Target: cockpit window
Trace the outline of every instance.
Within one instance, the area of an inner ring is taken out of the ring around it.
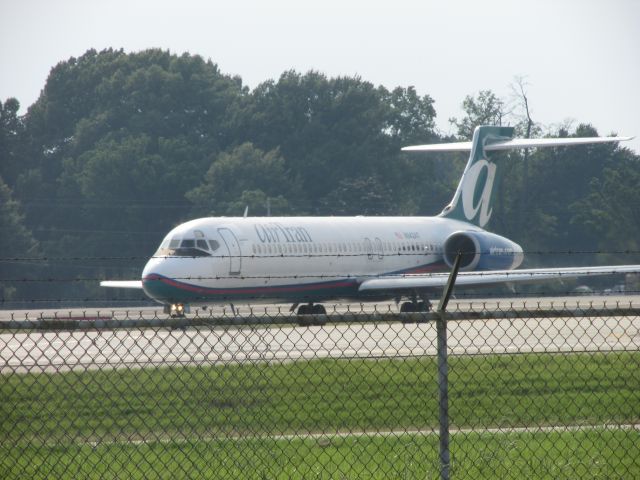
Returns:
[[[212,251],[216,251],[220,246],[219,242],[215,240],[209,240],[209,244],[211,248]]]
[[[214,240],[207,241],[202,231],[194,231],[193,238],[182,238],[175,236],[169,240],[168,238],[164,240],[155,255],[158,256],[197,257],[202,257],[211,256],[209,245],[213,251],[219,247],[219,243]]]

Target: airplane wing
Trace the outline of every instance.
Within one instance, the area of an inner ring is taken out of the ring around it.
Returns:
[[[455,284],[456,287],[464,286],[470,287],[504,283],[514,283],[533,282],[557,278],[568,278],[626,273],[640,273],[640,265],[625,265],[623,266],[600,266],[584,267],[550,268],[470,272],[462,272],[458,274]],[[363,281],[360,285],[359,291],[393,290],[414,290],[444,287],[448,279],[449,273],[436,273],[438,274],[393,275],[377,277]]]
[[[131,280],[121,281],[110,280],[106,281],[100,281],[100,287],[117,288],[142,289],[143,288],[141,280]]]

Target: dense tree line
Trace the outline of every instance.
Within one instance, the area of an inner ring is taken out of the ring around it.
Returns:
[[[286,72],[249,90],[240,78],[223,74],[216,64],[194,55],[155,50],[132,53],[109,49],[100,52],[90,50],[80,57],[61,62],[52,69],[38,100],[20,117],[18,100],[10,97],[0,104],[0,216],[2,255],[0,286],[3,299],[60,298],[102,298],[96,282],[13,283],[16,278],[38,278],[137,277],[146,257],[153,253],[163,235],[174,225],[198,215],[241,215],[247,205],[252,215],[265,215],[268,204],[272,215],[436,215],[450,199],[467,158],[460,155],[409,155],[399,152],[403,145],[457,140],[440,136],[435,127],[436,110],[433,99],[406,86],[390,90],[356,77],[329,78],[319,72]],[[611,145],[535,151],[523,160],[522,151],[503,156],[504,172],[492,229],[521,243],[526,250],[548,251],[569,250],[592,251],[638,250],[639,158],[627,149]],[[465,118],[451,120],[458,130],[457,139],[468,138],[477,124],[517,121],[493,92],[483,91],[464,100]],[[598,134],[583,124],[574,130],[548,133],[580,136]],[[533,258],[530,264],[563,262],[563,258]],[[8,262],[8,258],[48,258],[48,262],[20,260]],[[518,123],[519,132],[542,134],[537,131]],[[123,258],[120,263],[105,257]]]

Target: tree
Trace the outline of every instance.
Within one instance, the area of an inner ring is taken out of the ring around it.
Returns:
[[[185,196],[195,205],[194,212],[199,215],[230,216],[240,216],[248,205],[253,215],[266,213],[267,199],[274,199],[273,209],[279,214],[289,213],[289,198],[296,188],[296,182],[290,178],[285,168],[284,160],[277,149],[265,152],[255,147],[250,143],[245,143],[228,152],[224,152],[214,158],[202,184],[188,192]]]
[[[573,220],[572,205],[589,195],[593,179],[602,178],[604,169],[610,167],[617,170],[620,166],[615,163],[617,146],[611,144],[565,147],[538,150],[530,156],[529,186],[526,215],[526,229],[521,231],[523,241],[529,250],[546,252],[557,251],[591,252],[597,250],[599,235],[583,221],[577,222]],[[562,131],[553,136],[568,136],[581,137],[598,136],[598,132],[590,125],[581,125],[572,133]],[[567,261],[566,257],[562,258],[557,255],[545,258],[539,255],[536,262],[549,265],[561,261]],[[573,256],[568,263],[587,262],[594,261],[587,254],[579,257]],[[513,226],[518,224],[518,218],[511,218],[510,222]],[[610,224],[609,228],[615,230],[615,226]]]
[[[392,203],[392,194],[388,187],[377,177],[362,177],[353,179],[344,179],[337,185],[336,189],[323,199],[325,214],[334,215],[371,215],[390,214],[394,212],[396,207]]]
[[[246,92],[238,78],[222,74],[216,65],[196,55],[173,55],[169,52],[155,49],[129,54],[119,50],[106,49],[100,52],[90,50],[80,57],[61,62],[52,69],[41,95],[24,117],[28,153],[16,184],[17,197],[32,202],[27,219],[29,225],[48,231],[70,230],[83,240],[77,244],[94,254],[97,250],[103,255],[116,248],[115,240],[124,242],[132,238],[120,233],[127,230],[156,232],[169,228],[185,216],[190,208],[183,195],[198,183],[206,171],[210,157],[227,148],[234,140],[231,132],[234,104]],[[149,233],[149,240],[127,248],[117,245],[120,254],[127,250],[132,255],[148,254],[151,246],[159,241],[158,234]],[[44,249],[61,250],[63,236],[59,233],[55,240],[43,242]]]
[[[435,128],[435,120],[436,114],[434,106],[434,101],[429,95],[419,96],[414,87],[403,88],[398,87],[389,92],[381,86],[382,100],[387,111],[387,125],[386,130],[392,138],[398,140],[398,145],[403,146],[419,142],[425,143],[436,139]]]
[[[0,250],[2,257],[2,278],[0,278],[0,298],[4,301],[14,299],[19,292],[20,284],[12,280],[28,278],[29,269],[24,266],[28,263],[15,261],[9,264],[7,260],[11,258],[30,257],[36,256],[38,252],[38,245],[31,232],[24,226],[24,217],[21,213],[19,203],[13,199],[11,190],[0,176],[0,232]]]
[[[482,125],[502,125],[502,121],[506,114],[503,101],[490,90],[482,90],[474,97],[467,95],[463,102],[463,109],[466,115],[461,120],[454,117],[448,121],[457,128],[457,133],[458,137],[471,140],[475,127]]]
[[[399,162],[401,146],[411,143],[428,141],[437,137],[434,132],[435,110],[430,96],[420,97],[413,88],[397,88],[391,91],[383,87],[376,87],[358,77],[345,77],[329,78],[317,72],[299,73],[289,70],[276,81],[270,80],[259,85],[251,94],[242,111],[247,139],[263,150],[278,148],[292,179],[297,183],[301,197],[295,200],[295,206],[305,212],[315,214],[329,213],[327,209],[342,182],[352,179],[378,178],[394,196],[393,201],[411,189]]]
[[[22,166],[21,164],[24,157],[23,147],[24,125],[22,118],[18,116],[20,105],[17,99],[13,98],[8,98],[3,105],[0,101],[0,174],[9,185],[14,185],[20,172]]]
[[[510,86],[512,91],[511,100],[512,108],[509,116],[516,119],[515,130],[517,136],[529,139],[534,135],[540,134],[540,128],[536,126],[532,116],[527,90],[528,85],[523,76],[516,76]],[[529,165],[530,149],[526,148],[521,153],[522,156],[521,191],[518,196],[520,201],[519,206],[519,213],[520,224],[518,228],[525,229],[527,216],[526,213],[529,209],[528,203],[529,197]]]
[[[618,148],[613,154],[611,160],[599,176],[591,179],[588,189],[588,194],[575,201],[569,208],[572,214],[570,222],[572,227],[591,232],[594,238],[597,250],[604,252],[601,257],[602,263],[615,262],[630,263],[640,261],[640,197],[640,157],[632,154],[630,150]]]

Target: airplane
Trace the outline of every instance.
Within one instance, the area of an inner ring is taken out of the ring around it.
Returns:
[[[215,304],[233,304],[238,302],[257,303],[290,303],[298,315],[325,314],[326,310],[322,303],[331,300],[396,300],[401,312],[429,311],[429,296],[445,285],[457,254],[461,253],[460,270],[455,287],[475,287],[494,284],[538,281],[547,279],[640,272],[640,265],[518,269],[524,258],[523,248],[513,241],[484,229],[492,215],[498,166],[488,156],[493,152],[517,148],[538,148],[627,141],[635,137],[611,137],[536,139],[513,139],[514,127],[480,126],[475,129],[472,141],[404,147],[402,151],[470,151],[470,156],[451,202],[435,217],[356,216],[352,217],[247,217],[214,217],[191,220],[176,227],[168,233],[144,268],[141,280],[125,281],[102,281],[100,286],[142,289],[148,297],[164,305],[165,312],[175,317],[184,316],[190,305],[206,307]]]

